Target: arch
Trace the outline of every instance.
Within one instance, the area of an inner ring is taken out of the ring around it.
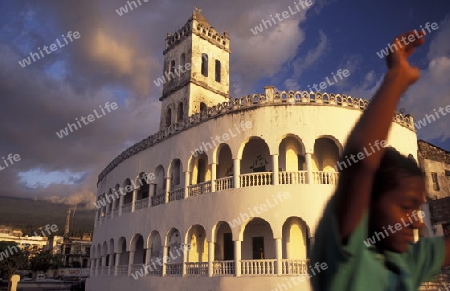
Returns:
[[[267,221],[259,217],[255,217],[247,222],[245,226],[241,229],[242,243],[242,260],[263,259],[276,259],[275,250],[275,242],[272,229],[270,225]]]
[[[112,237],[109,242],[109,246],[108,251],[109,254],[113,254],[115,253],[114,244],[114,240]]]
[[[305,147],[302,140],[296,135],[292,134],[286,134],[279,143],[279,147],[278,151],[279,155],[279,168],[283,171],[299,171],[306,170],[305,153]]]
[[[165,123],[166,123],[166,127],[170,127],[172,123],[172,113],[171,108],[167,108],[166,114],[166,118]]]
[[[316,139],[314,145],[314,152],[312,161],[313,167],[316,171],[332,171],[330,172],[336,171],[336,165],[342,152],[342,148],[335,138],[330,136],[321,136]]]
[[[220,60],[215,60],[215,80],[216,82],[221,83],[221,64]]]
[[[152,232],[149,236],[147,242],[147,251],[150,252],[150,258],[153,258],[162,257],[163,253],[163,247],[161,237],[158,231],[152,231]]]
[[[123,188],[124,188],[125,194],[124,198],[123,199],[122,212],[130,212],[131,210],[131,205],[133,198],[133,189],[132,184],[130,179],[129,178],[125,180]]]
[[[141,172],[138,177],[135,184],[137,189],[136,201],[140,201],[143,200],[148,199],[149,195],[150,185],[148,184],[147,175],[145,172]],[[143,201],[136,204],[136,210],[144,208],[148,207],[147,206],[144,202],[146,201]]]
[[[184,67],[186,63],[186,55],[184,52],[181,54],[180,61],[180,65]]]
[[[218,146],[213,154],[213,163],[216,163],[217,167],[216,176],[217,179],[234,176],[233,175],[233,165],[232,152],[230,146],[227,144],[222,143]]]
[[[119,254],[118,259],[118,265],[123,266],[128,266],[129,262],[129,253],[127,249],[127,245],[126,238],[124,237],[120,237],[116,246],[116,253],[118,253]]]
[[[208,155],[204,152],[199,155],[193,156],[191,160],[189,171],[191,172],[189,185],[193,185],[197,184],[202,183],[211,179],[211,173],[209,165]]]
[[[130,242],[130,252],[134,252],[133,261],[133,265],[141,265],[145,263],[145,259],[146,253],[144,247],[144,239],[142,235],[138,233],[134,235]]]
[[[208,77],[208,55],[204,53],[202,53],[201,70],[201,74],[206,77]]]
[[[206,240],[206,231],[203,226],[197,224],[190,227],[186,234],[185,243],[190,246],[187,252],[187,262],[208,262],[208,244]]]
[[[164,193],[166,188],[166,184],[165,171],[163,166],[162,165],[158,165],[155,169],[155,186],[154,184],[155,189],[154,194],[156,196],[164,196]]]
[[[115,189],[115,195],[119,196],[118,197],[118,199],[114,199],[112,203],[113,205],[113,209],[114,215],[115,217],[117,212],[118,212],[120,201],[120,196],[118,195],[121,195],[119,189],[120,191],[120,184],[116,184]]]
[[[182,178],[184,178],[182,174],[183,172],[183,168],[181,160],[177,158],[177,159],[172,160],[168,168],[168,177],[170,177],[171,181],[171,189],[173,189],[173,187],[180,187],[180,184],[181,186],[184,179]]]
[[[177,122],[182,122],[184,119],[184,107],[183,102],[179,102],[178,106],[177,115]]]
[[[303,260],[307,258],[309,243],[310,232],[306,222],[299,217],[289,217],[283,225],[282,230],[282,247],[283,259]]]
[[[168,256],[171,258],[171,262],[174,263],[182,263],[183,261],[183,250],[181,234],[179,230],[175,228],[172,228],[167,234],[165,241],[165,244],[167,248],[167,254],[162,255],[164,256]]]
[[[229,261],[234,260],[234,246],[233,235],[232,230],[228,222],[224,221],[219,221],[213,228],[213,241],[215,245],[215,249],[214,258],[215,261]]]
[[[241,145],[242,153],[242,158],[240,164],[241,174],[260,173],[266,173],[264,179],[257,179],[258,181],[251,179],[245,179],[246,176],[242,176],[242,187],[250,186],[267,185],[272,184],[272,174],[267,174],[273,170],[273,166],[272,159],[270,155],[270,151],[268,146],[264,139],[257,137],[252,137],[243,145]]]

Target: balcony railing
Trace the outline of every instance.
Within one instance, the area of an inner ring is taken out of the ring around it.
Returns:
[[[318,171],[314,171],[313,173],[312,171],[314,184],[327,184],[336,185],[338,181],[339,173],[337,172],[328,172]]]
[[[307,266],[308,260],[297,260],[283,259],[282,262],[282,274],[285,275],[298,275],[307,274],[308,271]]]
[[[215,191],[221,191],[233,188],[234,187],[233,182],[233,176],[230,177],[220,178],[215,181]]]
[[[145,268],[146,274],[148,276],[161,276],[162,274],[162,266],[158,264],[149,263],[151,264]]]
[[[241,260],[242,275],[274,275],[276,274],[276,270],[275,268],[276,264],[276,260],[275,259],[272,259],[268,260]]]
[[[204,276],[208,275],[208,262],[187,262],[186,265],[186,274],[192,276]]]
[[[230,261],[214,261],[213,264],[213,275],[218,276],[230,275],[234,275],[235,274],[234,261],[232,260]]]
[[[169,194],[169,201],[183,200],[182,199],[184,198],[184,188],[181,187],[170,191]]]
[[[109,266],[102,266],[101,269],[101,276],[109,276]]]
[[[295,184],[306,184],[307,182],[307,171],[286,171],[284,172],[279,172],[279,184],[290,184],[288,185]]]
[[[164,200],[164,195],[158,195],[156,196],[152,196],[151,199],[151,204],[152,206],[156,206],[162,204],[164,204],[165,200],[164,202],[165,198]]]
[[[169,276],[181,276],[182,274],[182,269],[183,263],[166,263],[166,275]]]
[[[131,268],[131,274],[135,274],[136,272],[140,273],[141,272],[145,272],[143,266],[143,264],[134,264],[130,266]]]
[[[118,265],[120,266],[116,266],[115,272],[115,276],[128,276],[128,265]]]
[[[260,173],[241,174],[240,177],[240,186],[243,187],[259,186],[272,185],[272,172],[258,172]]]
[[[122,213],[127,213],[131,212],[132,207],[132,203],[127,203],[129,204],[124,204],[122,207]]]
[[[195,196],[203,194],[210,193],[211,191],[211,181],[207,181],[197,184],[188,186],[188,193],[189,197]]]
[[[113,210],[113,217],[117,217],[119,212],[119,209],[117,208]]]
[[[145,199],[139,200],[138,199],[135,203],[135,210],[144,209],[148,207],[148,200],[150,199],[146,198]]]

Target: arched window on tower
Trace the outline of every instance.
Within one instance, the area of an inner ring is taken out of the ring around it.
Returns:
[[[216,60],[215,63],[215,81],[220,83],[221,81],[221,62],[218,60]]]
[[[172,60],[170,66],[170,71],[171,73],[175,73],[175,60]]]
[[[171,125],[172,118],[171,114],[171,110],[170,107],[167,111],[166,118],[166,127],[172,126]]]
[[[183,102],[180,102],[178,107],[177,122],[181,122],[183,119],[184,113]]]
[[[201,71],[202,75],[205,75],[203,76],[208,77],[208,55],[203,53],[202,56],[202,62]]]
[[[186,57],[185,53],[182,53],[181,56],[181,60],[180,64],[183,68],[185,66],[186,62]]]
[[[205,103],[201,102],[200,105],[200,112],[201,116],[206,116],[207,114],[207,105]]]

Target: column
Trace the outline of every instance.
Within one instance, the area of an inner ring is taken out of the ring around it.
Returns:
[[[235,269],[236,277],[240,277],[241,275],[241,241],[237,240],[236,242],[235,240],[235,259],[234,257],[235,263]]]
[[[215,247],[215,243],[213,242],[209,242],[208,245],[208,276],[211,277],[213,276],[213,265],[214,259]]]
[[[306,152],[305,157],[307,172],[307,183],[310,184],[314,184],[313,178],[312,167],[312,155],[311,153],[307,153]]]
[[[134,253],[135,253],[134,251],[130,251],[129,254],[129,259],[128,272],[128,276],[131,276],[132,268],[132,267],[134,263]]]
[[[279,168],[278,159],[279,155],[278,154],[274,154],[273,156],[272,154],[273,173],[273,185],[278,185],[279,183]]]
[[[115,265],[114,276],[117,276],[117,270],[119,266],[120,258],[120,253],[116,253],[115,256]]]
[[[167,260],[168,252],[168,248],[169,247],[165,246],[163,248],[162,269],[162,275],[163,277],[166,276],[166,272],[167,268],[166,264]]]
[[[216,163],[212,163],[211,166],[211,192],[216,192],[216,187],[215,187],[217,172],[216,174],[217,169],[217,165]]]
[[[148,207],[151,207],[152,205],[152,197],[154,197],[155,193],[156,184],[154,183],[150,183],[149,186],[149,200]]]
[[[109,261],[108,275],[111,276],[114,274],[115,258],[115,254],[113,253],[108,256],[110,256]]]
[[[233,168],[234,184],[234,188],[240,188],[240,159],[236,158],[237,159],[233,159]]]
[[[137,198],[137,194],[138,190],[136,189],[134,189],[133,192],[132,197],[131,212],[135,212],[135,206]]]
[[[122,214],[122,209],[124,197],[124,195],[121,195],[119,201],[119,214],[117,215],[121,216]]]
[[[188,250],[183,247],[183,252],[182,269],[182,276],[184,277],[187,273],[187,267],[186,263],[188,262]]]
[[[277,238],[275,239],[276,247],[276,265],[277,275],[282,275],[282,238]]]
[[[166,177],[166,183],[165,196],[164,200],[166,204],[167,203],[169,202],[170,189],[171,185],[171,179],[168,175],[168,177]]]
[[[188,189],[189,191],[188,187],[190,184],[190,173],[191,172],[188,171],[184,172],[185,176],[185,178],[184,193],[184,197],[185,199],[189,197]]]

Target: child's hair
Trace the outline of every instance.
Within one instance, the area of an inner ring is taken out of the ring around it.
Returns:
[[[371,199],[374,201],[387,191],[392,190],[398,187],[402,178],[411,177],[424,177],[424,174],[412,157],[410,158],[406,157],[401,154],[394,148],[390,147],[386,147],[379,166],[378,170],[376,171],[373,183]]]

